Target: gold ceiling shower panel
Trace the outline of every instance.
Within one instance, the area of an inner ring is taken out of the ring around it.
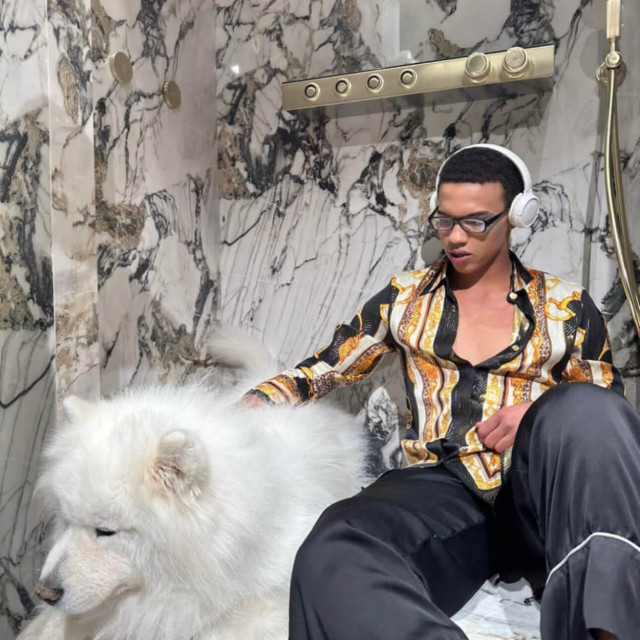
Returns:
[[[486,91],[491,88],[516,93],[550,89],[554,72],[554,45],[544,45],[530,48],[513,47],[505,51],[490,53],[475,52],[466,57],[411,64],[388,68],[288,82],[282,85],[284,109],[289,111],[324,108],[340,108],[347,105],[367,105],[386,100],[427,98],[435,102],[440,98],[456,99],[459,92],[470,96],[482,88]]]

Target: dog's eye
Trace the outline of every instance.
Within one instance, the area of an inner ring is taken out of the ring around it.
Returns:
[[[97,537],[106,537],[115,535],[116,531],[111,530],[104,528],[96,528],[95,531]]]

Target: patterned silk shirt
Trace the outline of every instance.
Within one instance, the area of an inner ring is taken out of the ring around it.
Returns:
[[[433,465],[443,464],[464,481],[467,486],[486,501],[493,501],[510,463],[511,450],[500,455],[484,447],[477,436],[475,424],[490,417],[502,407],[533,401],[554,385],[569,382],[589,382],[624,393],[620,375],[614,367],[605,322],[591,298],[583,288],[543,272],[525,268],[512,253],[513,267],[508,301],[514,305],[514,328],[511,343],[499,353],[476,365],[457,357],[453,350],[458,321],[458,306],[447,275],[448,262],[444,259],[423,270],[407,272],[393,278],[385,288],[365,303],[350,323],[338,326],[330,344],[297,366],[257,386],[249,392],[275,403],[298,403],[317,400],[334,388],[359,381],[370,373],[386,352],[397,351],[402,361],[411,428],[401,444],[408,464]]]

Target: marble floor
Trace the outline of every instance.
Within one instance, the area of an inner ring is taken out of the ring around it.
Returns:
[[[470,640],[540,640],[539,623],[540,614],[538,605],[533,598],[530,588],[523,582],[510,585],[500,583],[495,586],[487,582],[467,605],[453,618],[468,636]]]

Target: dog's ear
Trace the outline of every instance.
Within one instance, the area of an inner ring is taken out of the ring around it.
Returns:
[[[180,430],[174,430],[164,433],[158,444],[158,448],[150,469],[151,480],[160,488],[165,491],[184,497],[188,495],[196,497],[200,494],[208,475],[208,467],[205,454],[200,444],[187,432]]]
[[[78,424],[83,420],[86,419],[89,414],[93,409],[94,405],[90,402],[81,398],[81,397],[74,395],[70,395],[63,399],[63,407],[66,416],[71,423]]]

